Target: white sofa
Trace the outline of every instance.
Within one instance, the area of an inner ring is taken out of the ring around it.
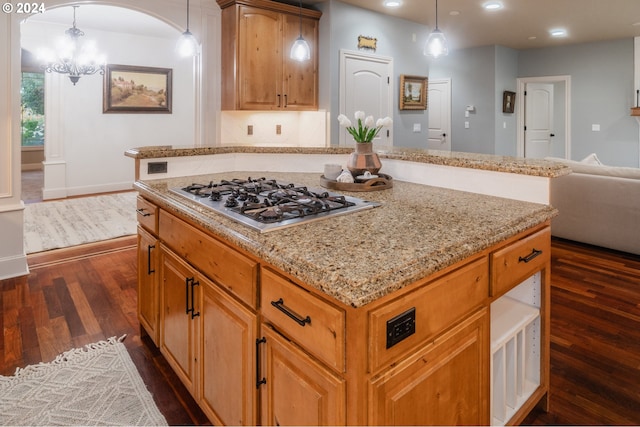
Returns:
[[[635,254],[640,254],[640,169],[624,167],[616,167],[601,165],[594,154],[580,162],[554,158],[547,159],[563,163],[571,168],[573,172],[568,175],[551,179],[550,198],[551,204],[559,210],[559,215],[553,219],[551,228],[553,236]]]

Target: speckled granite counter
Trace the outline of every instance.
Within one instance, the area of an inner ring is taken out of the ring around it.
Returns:
[[[505,156],[489,155],[483,154],[399,148],[395,148],[391,150],[376,150],[381,159],[393,159],[433,164],[477,169],[553,178],[565,175],[571,172],[570,168],[560,163],[536,159],[528,159]],[[350,154],[354,149],[343,147],[319,147],[315,148],[297,147],[258,147],[250,146],[216,147],[160,146],[150,146],[130,149],[125,152],[126,156],[136,159],[146,159],[234,153],[309,154]]]
[[[363,193],[342,193],[383,203],[380,207],[261,234],[256,231],[214,212],[209,212],[187,199],[169,192],[169,188],[182,187],[198,181],[198,176],[136,182],[136,187],[141,194],[166,210],[186,217],[206,230],[253,254],[294,277],[348,305],[359,307],[436,272],[523,231],[551,219],[558,212],[550,206],[397,181],[392,189]],[[270,173],[268,177],[319,188],[319,175],[302,173]],[[205,181],[229,178],[229,174],[211,174],[204,177]],[[234,177],[255,176],[253,172],[235,172]]]

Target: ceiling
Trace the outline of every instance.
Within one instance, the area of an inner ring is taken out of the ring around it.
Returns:
[[[516,49],[524,49],[546,47],[564,44],[573,44],[640,36],[640,0],[499,0],[505,7],[501,10],[490,12],[484,10],[481,6],[489,0],[438,0],[438,26],[448,39],[451,49],[457,49],[489,45],[500,45]],[[340,0],[346,3],[427,25],[431,30],[435,25],[436,0],[403,0],[403,5],[395,9],[390,9],[383,6],[383,0]],[[556,28],[565,28],[569,34],[563,38],[550,38],[549,31]],[[321,2],[325,0],[302,0],[309,4]]]
[[[486,12],[481,5],[488,0],[438,0],[438,26],[447,37],[451,50],[488,45],[500,45],[516,49],[525,49],[635,37],[640,35],[640,0],[500,0],[504,7],[501,11]],[[81,29],[90,28],[159,37],[174,38],[183,30],[171,27],[154,17],[130,10],[113,6],[87,5],[77,9],[77,26]],[[385,8],[382,4],[383,0],[340,0],[345,3],[420,23],[431,28],[435,25],[435,0],[402,0],[404,5],[395,9]],[[44,14],[31,16],[27,22],[46,21],[60,23],[70,28],[73,18],[72,7],[61,7],[47,10]],[[566,37],[556,38],[549,37],[549,29],[564,28],[568,33]],[[329,0],[302,0],[307,6]]]

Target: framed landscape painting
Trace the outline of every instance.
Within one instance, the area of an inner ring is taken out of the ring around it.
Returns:
[[[428,80],[427,77],[402,75],[400,77],[400,101],[399,110],[427,110],[427,84]]]
[[[105,69],[104,80],[103,113],[171,113],[172,103],[172,69],[123,65],[108,64]]]

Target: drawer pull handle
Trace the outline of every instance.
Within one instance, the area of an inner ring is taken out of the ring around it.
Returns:
[[[531,253],[525,257],[519,257],[518,261],[527,263],[543,253],[543,251],[542,250],[538,250],[534,248]]]
[[[302,318],[293,312],[288,309],[284,304],[282,297],[276,301],[271,301],[271,305],[272,305],[292,319],[298,323],[299,325],[304,327],[307,323],[310,324],[312,319],[308,316]]]
[[[138,214],[144,216],[142,217],[147,217],[152,215],[151,213],[147,213],[143,212],[146,210],[143,208],[139,208],[141,209],[136,209],[136,211]]]

